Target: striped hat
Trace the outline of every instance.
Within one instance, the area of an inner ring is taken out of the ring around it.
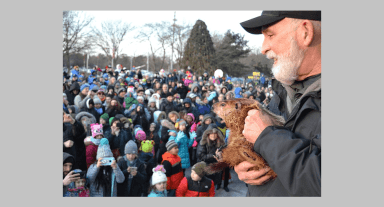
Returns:
[[[170,151],[173,147],[178,146],[176,142],[173,140],[169,140],[166,144],[167,151]]]

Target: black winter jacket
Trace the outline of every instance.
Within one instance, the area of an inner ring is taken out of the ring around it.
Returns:
[[[143,185],[147,178],[147,176],[144,163],[138,159],[136,159],[134,166],[137,167],[137,173],[135,177],[134,175],[130,184],[129,181],[129,174],[127,170],[128,166],[125,155],[124,158],[119,160],[118,163],[117,163],[120,169],[123,173],[125,178],[123,183],[117,183],[117,196],[120,197],[128,197],[126,196],[132,197],[132,196],[136,197],[140,197],[143,190]]]
[[[63,152],[69,153],[69,154],[73,156],[76,161],[75,166],[73,166],[73,170],[77,168],[82,170],[85,171],[87,170],[86,161],[86,153],[84,141],[86,134],[85,130],[81,122],[78,122],[76,119],[75,122],[72,126],[70,123],[63,123],[63,143],[71,139],[74,143],[72,147],[68,148],[66,148],[63,144]]]
[[[286,122],[283,127],[273,126],[267,127],[260,135],[254,145],[254,150],[264,158],[277,175],[277,178],[260,186],[252,185],[248,185],[248,191],[247,196],[321,196],[321,83],[317,89],[304,95],[292,110],[291,114],[288,115],[286,101],[287,92],[281,84],[272,83],[274,91],[277,91],[278,99],[276,103],[279,107],[279,111],[283,113],[286,118]]]

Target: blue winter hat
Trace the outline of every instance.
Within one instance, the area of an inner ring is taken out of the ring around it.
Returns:
[[[86,83],[86,84],[81,85],[80,90],[81,93],[83,89],[91,87],[90,86],[90,85]]]
[[[102,158],[107,157],[113,157],[113,155],[110,148],[109,142],[107,138],[103,138],[100,140],[100,144],[98,145],[97,154],[96,158],[97,160],[102,157]]]
[[[103,78],[108,78],[108,73],[105,73],[103,76]]]
[[[231,77],[227,77],[226,81],[227,80],[231,80]]]

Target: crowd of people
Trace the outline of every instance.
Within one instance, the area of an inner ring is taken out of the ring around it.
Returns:
[[[214,196],[214,191],[220,189],[224,180],[223,190],[229,192],[228,184],[230,177],[229,168],[212,175],[206,175],[200,166],[216,162],[217,149],[226,144],[229,132],[224,121],[211,110],[213,104],[219,101],[242,97],[257,100],[265,105],[269,103],[274,94],[268,81],[250,82],[246,84],[238,82],[231,82],[231,77],[224,77],[216,78],[206,72],[201,76],[196,76],[190,70],[170,73],[161,70],[152,77],[142,75],[139,69],[128,70],[118,64],[116,70],[108,67],[103,72],[99,67],[94,67],[90,74],[80,72],[78,66],[73,67],[70,75],[63,73],[63,141],[64,161],[63,165],[71,163],[73,169],[64,168],[64,196],[84,195],[77,189],[87,189],[90,196]],[[114,158],[113,162],[107,166],[101,165],[102,158]],[[199,189],[200,183],[206,183],[209,189]],[[83,172],[81,179],[79,173],[70,173],[74,169]],[[185,170],[191,167],[192,171],[191,175],[186,175]],[[81,187],[75,185],[79,179],[83,181]],[[71,177],[77,181],[68,183]],[[159,174],[164,173],[165,177]]]
[[[206,175],[204,168],[208,165],[219,161],[221,156],[220,150],[228,141],[229,130],[223,120],[215,115],[211,106],[219,101],[241,98],[255,99],[272,112],[282,117],[285,122],[282,126],[275,126],[270,116],[260,110],[248,110],[242,134],[245,139],[253,145],[253,150],[264,158],[269,165],[261,169],[254,169],[255,165],[246,160],[233,167],[239,179],[247,184],[248,190],[246,196],[321,196],[321,11],[263,11],[260,16],[241,23],[242,27],[249,33],[264,35],[261,52],[274,61],[272,68],[274,79],[266,81],[262,75],[259,82],[240,83],[231,81],[230,77],[215,77],[205,72],[201,77],[189,71],[166,73],[163,69],[153,77],[143,76],[139,70],[128,70],[119,65],[116,70],[106,67],[105,72],[96,67],[89,75],[78,71],[78,66],[73,69],[70,77],[64,77],[63,94],[63,196],[147,196],[151,197],[214,196],[224,180],[223,190],[229,191],[228,184],[231,176],[228,168],[214,174]],[[274,178],[268,173],[272,169],[278,176]],[[186,169],[191,168],[191,173],[186,174]]]

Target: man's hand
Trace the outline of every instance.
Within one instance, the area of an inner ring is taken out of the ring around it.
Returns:
[[[248,169],[256,165],[249,163],[251,162],[244,161],[234,167],[235,172],[238,174],[238,178],[242,181],[250,185],[263,185],[268,181],[270,180],[271,176],[272,175],[266,175],[266,173],[270,170],[269,166],[268,168],[261,169],[257,171],[253,170],[252,171],[248,171]]]
[[[244,131],[243,129],[243,134],[246,139],[253,144],[254,144],[261,133],[266,127],[270,126],[274,125],[273,124],[270,118],[267,114],[263,114],[260,110],[253,109],[253,110],[248,111],[248,115],[245,120]]]
[[[175,137],[176,137],[176,133],[174,132],[169,132],[169,135]]]
[[[75,181],[79,179],[80,178],[80,174],[73,174],[73,171],[72,171],[68,173],[65,177],[63,181],[63,185],[66,186],[68,186],[70,183]]]
[[[73,146],[74,142],[71,140],[66,140],[68,141],[64,142],[64,146],[67,148],[69,148]]]

